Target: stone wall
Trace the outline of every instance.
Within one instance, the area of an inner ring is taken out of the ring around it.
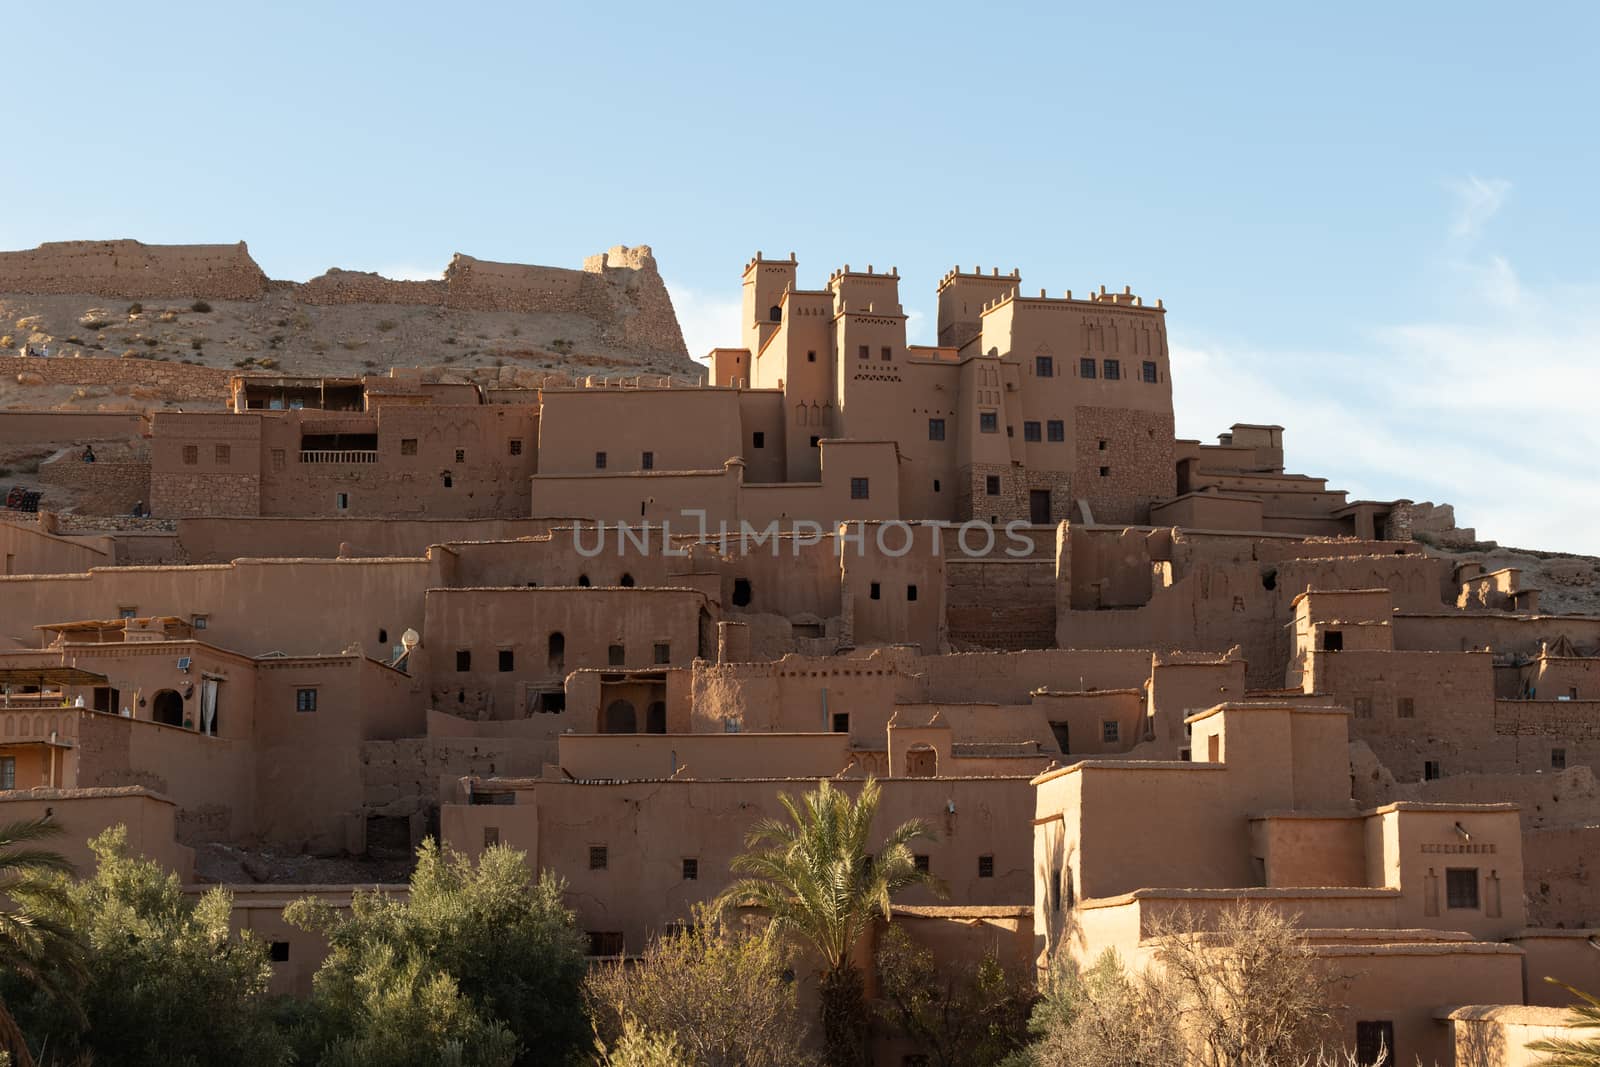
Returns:
[[[1008,650],[1051,648],[1056,643],[1055,572],[1053,561],[980,561],[951,559],[946,562],[948,638],[956,649],[975,647]]]
[[[1147,412],[1118,408],[1079,406],[1075,412],[1077,472],[1072,484],[1078,496],[1090,500],[1096,521],[1104,523],[1147,523],[1151,501],[1171,498],[1176,492],[1173,415],[1169,412]]]
[[[0,252],[0,292],[43,294],[90,294],[126,298],[205,298],[237,300],[257,299],[265,293],[268,280],[242,241],[234,245],[146,245],[135,240],[49,242],[27,251]]]
[[[152,476],[148,502],[154,514],[167,518],[179,518],[198,515],[217,517],[255,517],[260,513],[260,474],[234,473],[185,473],[166,471]]]
[[[129,515],[135,503],[150,503],[151,474],[149,458],[132,458],[120,461],[104,459],[91,463],[83,462],[78,450],[69,450],[40,465],[39,480],[46,485],[71,489],[77,493],[75,512],[81,515]]]
[[[0,375],[11,377],[24,384],[85,386],[125,386],[148,391],[147,398],[180,400],[213,397],[219,401],[227,401],[230,371],[194,365],[142,359],[119,359],[84,357],[35,358],[0,356]]]

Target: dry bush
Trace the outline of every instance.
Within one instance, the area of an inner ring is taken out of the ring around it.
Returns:
[[[794,983],[788,969],[792,953],[771,927],[759,931],[735,925],[737,919],[701,905],[695,912],[693,926],[654,939],[639,959],[603,965],[590,972],[585,992],[597,1031],[604,1042],[623,1041],[631,1021],[639,1033],[673,1038],[684,1063],[702,1067],[807,1067],[815,1061],[803,1050],[806,1032],[796,1007]]]
[[[201,300],[197,300],[190,305],[190,310],[196,313],[209,313],[212,309],[208,302]]]
[[[376,329],[380,332],[388,332],[393,330],[398,326],[397,321],[386,319],[376,323]]]

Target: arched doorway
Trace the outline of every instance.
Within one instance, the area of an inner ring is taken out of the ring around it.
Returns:
[[[666,734],[666,710],[665,703],[661,701],[653,701],[647,706],[646,723],[646,733]]]
[[[153,721],[171,726],[182,727],[184,723],[184,709],[182,696],[174,690],[166,689],[156,693],[151,704]]]
[[[601,733],[637,733],[637,723],[636,710],[630,701],[618,699],[606,707]]]
[[[938,769],[938,754],[932,747],[925,744],[919,744],[908,750],[906,757],[906,776],[910,778],[930,778],[937,777]]]

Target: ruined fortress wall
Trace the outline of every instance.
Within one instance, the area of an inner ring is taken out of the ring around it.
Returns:
[[[208,397],[227,401],[230,371],[187,364],[140,359],[118,359],[83,357],[32,358],[0,356],[0,374],[27,384],[87,386],[126,386],[152,390],[152,397],[160,399],[189,399]]]
[[[0,252],[0,292],[47,294],[91,294],[132,299],[146,297],[252,300],[265,293],[268,280],[242,241],[235,245],[148,245],[132,240],[50,242],[28,251]]]
[[[375,273],[346,271],[335,268],[295,288],[294,293],[301,302],[316,305],[336,305],[368,303],[426,306],[445,306],[447,302],[446,282],[440,281],[411,281],[387,279]]]

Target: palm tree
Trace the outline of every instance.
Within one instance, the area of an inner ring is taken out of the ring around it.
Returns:
[[[81,946],[69,923],[60,918],[71,914],[74,907],[64,875],[72,874],[72,864],[59,853],[35,845],[40,841],[61,834],[62,828],[49,816],[0,825],[0,897],[10,906],[0,907],[0,967],[60,998],[76,1011],[76,1001],[65,984],[82,976]],[[5,1002],[0,1001],[0,1047],[10,1052],[15,1067],[33,1067],[34,1061],[18,1024]]]
[[[1548,1054],[1539,1061],[1537,1067],[1600,1067],[1600,1035],[1584,1039],[1549,1038],[1527,1044],[1527,1050]],[[1545,979],[1565,989],[1581,1001],[1570,1008],[1569,1025],[1574,1030],[1600,1031],[1600,998],[1582,991],[1552,978]]]
[[[919,819],[901,824],[885,839],[875,854],[869,850],[871,827],[882,792],[876,780],[868,778],[854,800],[825,781],[797,801],[786,793],[779,796],[789,820],[765,819],[746,835],[747,852],[733,859],[732,869],[747,876],[730,886],[719,898],[719,904],[751,904],[765,909],[776,927],[797,937],[815,950],[825,966],[821,984],[822,1021],[827,1058],[832,1067],[854,1067],[866,1061],[864,982],[852,952],[878,915],[889,918],[891,896],[915,884],[928,884],[942,895],[942,886],[917,866],[910,842],[935,836]]]

